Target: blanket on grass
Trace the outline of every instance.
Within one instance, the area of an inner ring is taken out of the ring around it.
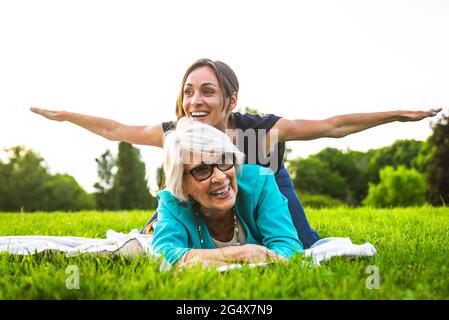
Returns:
[[[7,252],[11,254],[22,255],[27,255],[39,253],[49,250],[65,253],[69,256],[74,256],[91,253],[120,255],[126,258],[145,255],[159,257],[150,252],[150,247],[152,236],[139,233],[138,229],[133,229],[130,233],[126,234],[112,230],[108,230],[106,234],[106,238],[88,238],[69,236],[4,236],[0,237],[0,252]],[[312,258],[314,264],[318,266],[323,262],[329,260],[333,257],[358,257],[375,256],[377,252],[372,243],[366,243],[359,245],[353,244],[350,238],[329,237],[321,239],[308,249],[304,250],[304,256]],[[239,264],[233,264],[217,268],[218,271],[224,271],[234,269],[239,269],[243,266]],[[252,264],[250,266],[268,265],[266,264]]]

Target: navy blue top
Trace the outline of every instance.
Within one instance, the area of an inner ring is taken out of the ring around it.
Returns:
[[[281,167],[285,149],[285,142],[277,143],[273,151],[267,156],[263,155],[263,138],[271,129],[281,117],[271,114],[262,115],[242,114],[238,112],[234,112],[232,115],[236,128],[242,130],[241,135],[237,134],[237,146],[245,155],[245,164],[256,164],[271,168],[276,174]],[[163,131],[166,132],[174,128],[174,121],[162,122]]]

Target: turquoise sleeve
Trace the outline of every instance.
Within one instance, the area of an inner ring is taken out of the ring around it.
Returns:
[[[189,237],[186,229],[184,225],[180,223],[162,202],[160,201],[158,211],[158,221],[155,223],[154,232],[150,249],[152,253],[162,256],[167,263],[172,266],[190,249],[188,245],[188,239]]]
[[[266,174],[257,206],[256,224],[262,236],[262,244],[269,249],[278,254],[286,258],[290,258],[297,252],[303,253],[303,247],[298,237],[297,231],[294,226],[289,212],[287,199],[281,193],[277,185],[273,174]]]

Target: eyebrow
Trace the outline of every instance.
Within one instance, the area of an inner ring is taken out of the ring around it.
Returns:
[[[213,83],[208,82],[206,83],[201,84],[201,87],[209,85],[211,85],[215,87],[216,87],[218,86]],[[185,86],[185,87],[192,86],[194,86],[190,83],[186,83]]]

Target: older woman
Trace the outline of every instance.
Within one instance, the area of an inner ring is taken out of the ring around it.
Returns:
[[[224,133],[208,125],[184,118],[179,120],[175,129],[168,132],[164,144],[165,159],[164,166],[167,188],[158,193],[158,220],[155,224],[151,249],[154,253],[163,255],[166,261],[171,265],[177,264],[181,267],[199,262],[206,266],[219,266],[231,262],[266,262],[275,259],[287,259],[298,252],[303,252],[303,248],[293,224],[288,208],[287,200],[280,192],[271,170],[257,165],[243,165],[244,156]]]

